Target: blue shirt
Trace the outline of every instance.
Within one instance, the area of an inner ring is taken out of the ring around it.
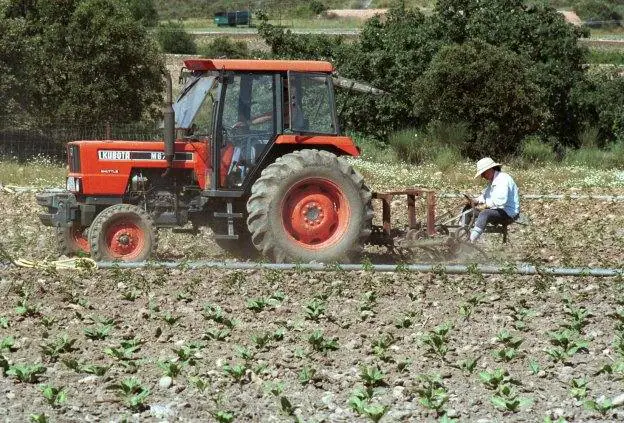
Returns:
[[[509,217],[514,218],[520,213],[519,194],[518,188],[512,177],[508,173],[496,171],[492,182],[487,185],[482,194],[476,199],[480,203],[485,203],[488,208],[497,209],[503,209]]]

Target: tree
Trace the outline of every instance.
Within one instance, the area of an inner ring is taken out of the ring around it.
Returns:
[[[196,45],[190,34],[187,33],[181,23],[169,21],[158,26],[156,37],[163,52],[175,54],[194,54],[198,51]]]
[[[109,121],[130,122],[158,112],[155,106],[160,102],[163,85],[162,72],[164,67],[156,45],[149,37],[144,27],[133,18],[124,4],[114,0],[69,0],[62,2],[51,0],[12,0],[6,4],[0,24],[12,28],[25,27],[17,33],[0,32],[0,46],[9,45],[13,36],[19,37],[15,42],[28,47],[21,52],[24,56],[9,67],[14,83],[9,87],[3,87],[3,96],[19,89],[19,105],[39,126],[59,122],[87,124]]]
[[[159,18],[158,13],[154,5],[153,0],[126,0],[127,5],[133,17],[144,25],[148,27],[155,27],[158,23]]]
[[[432,121],[453,123],[464,122],[472,133],[471,140],[467,150],[468,155],[475,157],[490,155],[501,157],[515,153],[520,149],[522,138],[536,130],[546,111],[540,97],[539,87],[532,81],[531,68],[525,58],[504,48],[490,45],[485,42],[471,42],[449,45],[441,49],[432,61],[429,67],[415,84],[415,108],[417,117],[422,121]]]

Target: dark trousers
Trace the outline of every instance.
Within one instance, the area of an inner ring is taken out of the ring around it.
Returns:
[[[515,220],[507,214],[503,209],[486,209],[480,212],[476,210],[477,216],[476,221],[474,226],[482,232],[485,228],[488,223],[493,224],[501,224],[503,225],[512,223]]]

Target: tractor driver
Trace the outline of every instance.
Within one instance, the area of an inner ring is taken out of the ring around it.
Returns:
[[[485,157],[477,162],[475,179],[480,176],[488,182],[481,195],[475,199],[471,200],[469,205],[478,213],[475,224],[470,233],[470,242],[474,242],[480,237],[488,223],[508,225],[518,219],[520,211],[519,196],[518,188],[515,182],[511,176],[501,170],[502,166],[489,157]]]

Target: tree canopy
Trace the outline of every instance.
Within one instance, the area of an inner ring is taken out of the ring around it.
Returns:
[[[162,73],[164,66],[157,47],[142,24],[133,17],[126,2],[113,0],[69,0],[61,2],[50,0],[4,0],[0,5],[0,28],[7,29],[0,31],[0,54],[3,70],[0,80],[0,95],[3,99],[0,114],[25,113],[30,121],[41,125],[56,122],[88,124],[107,121],[130,122],[157,111],[153,106],[159,102],[163,86]]]

